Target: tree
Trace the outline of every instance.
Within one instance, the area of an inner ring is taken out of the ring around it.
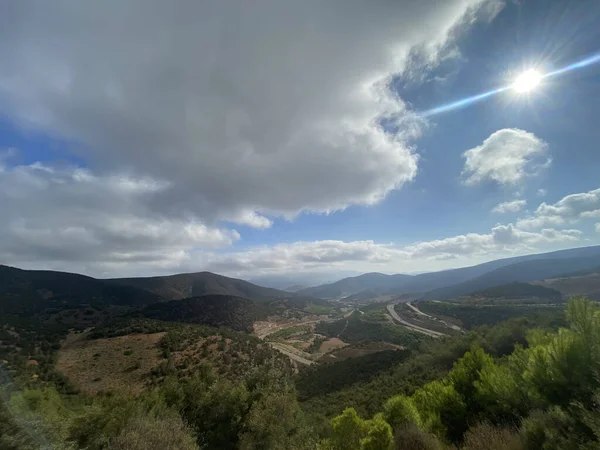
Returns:
[[[420,427],[421,425],[421,418],[418,410],[411,398],[402,395],[398,395],[389,399],[384,406],[384,419],[395,429],[401,426],[405,426],[409,424],[414,424]]]
[[[354,408],[346,408],[342,414],[332,419],[331,422],[332,433],[331,440],[331,447],[335,450],[360,450],[361,441],[367,434],[369,430],[369,425],[362,419],[358,415]]]
[[[465,403],[452,384],[446,381],[435,381],[427,384],[414,393],[412,399],[420,414],[423,428],[437,435],[453,441],[460,439],[466,428],[466,408]]]
[[[494,424],[509,425],[515,425],[533,409],[535,402],[529,395],[529,385],[522,377],[528,363],[528,354],[523,348],[518,346],[508,358],[506,364],[493,365],[485,367],[480,374],[480,379],[475,382],[478,397],[483,408],[480,419],[488,421]]]
[[[313,431],[307,426],[294,396],[282,393],[264,395],[260,400],[253,403],[248,414],[243,423],[243,431],[240,438],[239,449],[244,450],[271,450],[288,449],[293,450],[315,448],[316,440]]]
[[[391,450],[393,446],[394,440],[393,442],[392,428],[384,419],[382,414],[376,414],[372,420],[368,421],[369,430],[366,437],[360,441],[360,450]]]

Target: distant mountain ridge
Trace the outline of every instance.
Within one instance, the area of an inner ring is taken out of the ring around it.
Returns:
[[[546,299],[550,301],[561,301],[563,296],[561,292],[555,289],[536,284],[517,282],[513,282],[506,284],[492,287],[482,290],[470,293],[469,297],[480,297],[488,299],[501,298],[510,298],[512,299],[536,297],[542,299]]]
[[[25,270],[0,264],[0,315],[18,316],[22,318],[35,318],[43,322],[66,323],[77,325],[96,324],[106,319],[126,314],[141,314],[147,317],[198,323],[216,326],[226,326],[242,331],[250,331],[259,313],[263,315],[268,311],[277,311],[296,308],[303,309],[312,304],[324,304],[324,301],[260,286],[241,280],[206,272],[158,277],[112,279],[102,280],[78,274],[54,271]]]
[[[558,275],[567,272],[580,271],[598,267],[598,263],[594,264],[594,257],[600,256],[600,246],[585,247],[500,259],[469,267],[420,274],[411,276],[402,274],[388,275],[379,273],[365,274],[360,276],[342,279],[336,282],[301,290],[297,293],[325,299],[336,299],[353,296],[365,291],[378,295],[424,294],[425,298],[447,298],[452,295],[462,295],[486,288],[518,281],[534,281]],[[532,264],[531,267],[539,266],[541,270],[522,274],[516,273],[512,277],[510,269],[505,272],[499,272],[495,275],[485,276],[502,268],[529,261],[533,262],[551,259],[557,261],[571,259],[572,261],[562,263],[558,262],[548,265],[542,265]],[[469,282],[480,277],[484,277],[477,282]],[[583,260],[580,264],[574,261]],[[363,294],[356,298],[364,298]]]
[[[570,270],[577,271],[596,266],[600,263],[600,254],[596,256],[581,258],[563,258],[523,261],[503,267],[462,283],[430,291],[422,298],[441,300],[447,299],[458,296],[469,294],[475,291],[514,282],[531,282],[554,277],[564,273]]]
[[[79,308],[88,306],[102,308],[110,305],[121,306],[141,306],[162,301],[161,297],[150,292],[131,286],[112,284],[87,276],[65,272],[34,270],[25,270],[8,266],[0,265],[0,313],[27,316],[50,313],[62,310]]]
[[[256,301],[267,301],[295,296],[296,294],[275,289],[259,286],[244,280],[228,277],[209,272],[198,272],[163,276],[128,278],[118,278],[103,280],[109,283],[117,285],[124,285],[146,290],[168,300],[179,300],[185,298],[207,295],[225,295],[244,298]]]
[[[401,274],[390,275],[374,272],[368,273],[354,277],[345,278],[334,283],[314,287],[302,290],[297,292],[300,294],[322,298],[339,298],[356,294],[365,290],[372,290],[377,291],[391,289],[396,285],[405,280],[411,279],[413,276]]]

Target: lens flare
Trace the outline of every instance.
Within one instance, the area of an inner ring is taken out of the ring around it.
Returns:
[[[462,108],[509,90],[513,90],[520,93],[525,93],[529,92],[537,87],[543,79],[551,78],[562,75],[573,70],[580,69],[600,62],[600,53],[596,54],[556,70],[543,74],[533,69],[528,70],[519,76],[512,85],[502,87],[479,94],[465,98],[421,112],[420,115],[424,117],[428,117],[453,110]]]
[[[520,93],[526,93],[531,91],[537,87],[540,83],[543,77],[538,71],[531,69],[523,73],[517,78],[512,86],[514,90]]]

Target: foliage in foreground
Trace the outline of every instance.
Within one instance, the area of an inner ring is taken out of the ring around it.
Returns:
[[[408,392],[396,390],[374,413],[361,415],[353,408],[347,408],[318,433],[309,425],[309,420],[299,407],[291,376],[279,358],[266,359],[249,367],[242,376],[226,377],[204,366],[182,378],[178,372],[166,376],[157,387],[136,398],[115,394],[90,398],[77,395],[61,395],[55,388],[27,389],[20,392],[0,391],[0,448],[11,450],[36,449],[86,449],[90,450],[159,448],[188,450],[195,449],[225,449],[418,450],[469,450],[600,449],[600,312],[595,304],[581,298],[570,301],[567,310],[568,326],[555,332],[530,329],[526,341],[520,337],[524,332],[523,323],[517,322],[477,335],[460,336],[435,344],[446,350],[421,356],[423,363],[449,363],[461,354],[449,372],[423,385],[424,370],[433,366],[414,366],[414,384],[421,380],[420,386]],[[174,351],[186,343],[170,330],[167,350]],[[470,342],[472,346],[464,353],[463,346]],[[509,350],[515,340],[520,344]]]
[[[382,449],[393,448],[389,437],[394,429],[396,449],[439,448],[452,444],[462,445],[466,449],[496,448],[501,449],[599,449],[600,444],[600,311],[596,305],[584,298],[570,300],[567,310],[568,328],[561,328],[555,334],[533,330],[529,337],[529,347],[516,346],[511,354],[497,362],[481,348],[474,347],[455,363],[449,374],[441,380],[428,383],[409,396],[399,395],[388,400],[381,413],[376,414],[371,421],[361,419],[353,408],[349,408],[331,421],[332,435],[322,443],[324,447],[332,450],[377,448]],[[367,447],[368,437],[376,433],[379,447]],[[405,442],[402,430],[418,430],[415,442],[415,433]]]
[[[355,358],[343,374],[339,369],[341,363],[329,364],[301,373],[296,384],[303,409],[313,416],[333,417],[348,407],[353,407],[362,416],[370,417],[382,410],[385,403],[390,397],[398,394],[411,395],[424,384],[445,377],[452,368],[454,362],[460,358],[475,345],[482,348],[494,358],[503,358],[514,350],[515,344],[527,345],[527,335],[531,329],[537,327],[549,331],[555,331],[562,326],[566,326],[564,312],[557,308],[537,313],[532,316],[520,317],[492,326],[482,326],[465,334],[425,342],[405,360],[400,364],[386,366],[382,365],[370,367],[369,361],[365,357]],[[369,373],[371,369],[378,369],[378,373]],[[368,376],[358,377],[357,372]]]
[[[202,448],[213,449],[307,449],[316,447],[316,436],[308,426],[296,401],[290,378],[278,365],[278,360],[249,371],[241,380],[229,380],[209,371],[190,379],[167,378],[161,387],[134,398],[116,394],[89,398],[75,396],[61,397],[55,389],[27,390],[4,395],[4,400],[0,405],[0,448],[17,450],[28,449],[128,449],[132,450],[153,448],[187,450]]]

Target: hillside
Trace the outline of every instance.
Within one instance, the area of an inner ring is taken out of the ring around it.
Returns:
[[[120,392],[138,395],[147,389],[161,384],[165,376],[176,376],[180,379],[192,376],[200,370],[209,368],[226,377],[238,377],[267,358],[278,358],[280,363],[286,364],[286,360],[255,337],[226,329],[199,325],[182,324],[144,319],[131,319],[112,322],[89,333],[72,333],[63,341],[58,353],[56,369],[85,394],[96,394],[100,392]]]
[[[593,272],[585,275],[579,275],[547,279],[536,282],[534,283],[542,287],[551,288],[561,292],[565,296],[569,297],[572,296],[585,295],[590,299],[596,301],[600,301],[600,270],[594,268]]]
[[[148,318],[166,321],[191,323],[230,328],[239,331],[252,332],[253,322],[264,315],[264,310],[252,301],[244,298],[227,295],[206,295],[150,305],[143,309],[141,314]]]
[[[313,287],[299,291],[299,293],[304,295],[322,298],[343,298],[367,290],[375,290],[379,291],[393,289],[393,287],[403,282],[412,278],[410,275],[396,274],[398,275],[388,275],[380,273],[367,273],[360,276],[345,278],[334,283]]]
[[[474,266],[427,273],[412,276],[401,274],[392,275],[376,274],[367,274],[356,277],[345,278],[336,282],[314,287],[299,292],[303,294],[321,298],[336,298],[345,297],[365,291],[369,291],[377,295],[395,295],[424,293],[466,282],[494,271],[520,262],[545,260],[582,259],[600,256],[600,246],[593,246],[566,250],[501,259],[488,262]],[[496,284],[502,284],[514,281],[532,281],[536,278],[524,280],[514,279],[509,279]],[[568,271],[578,270],[569,268],[568,263],[563,266]],[[482,289],[490,285],[482,285],[471,290]],[[362,297],[370,293],[365,293]]]
[[[124,285],[146,290],[169,300],[174,300],[205,295],[226,295],[245,298],[257,301],[266,301],[281,298],[291,297],[295,294],[271,288],[262,287],[243,280],[227,277],[209,272],[200,272],[165,276],[129,278],[120,278],[104,280],[115,285]]]
[[[17,314],[23,316],[31,316],[41,314],[51,314],[79,308],[104,309],[109,306],[140,306],[162,301],[158,295],[130,286],[112,284],[86,276],[64,272],[50,271],[24,270],[12,267],[0,265],[0,314]]]
[[[523,261],[500,268],[465,282],[444,288],[433,290],[422,297],[425,299],[434,299],[441,300],[468,294],[484,289],[513,282],[531,282],[557,276],[566,272],[584,270],[600,265],[600,255],[582,258],[564,258]]]
[[[474,292],[469,295],[472,297],[480,297],[488,299],[498,299],[496,298],[510,299],[537,298],[552,301],[560,301],[562,298],[562,294],[558,290],[540,285],[520,282],[515,282],[498,286]]]

